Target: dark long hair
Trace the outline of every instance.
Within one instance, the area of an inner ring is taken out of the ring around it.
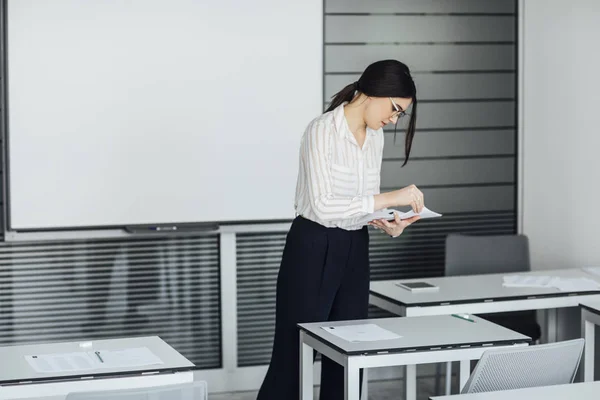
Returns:
[[[405,144],[405,158],[403,166],[408,162],[416,127],[417,107],[416,87],[411,75],[408,67],[402,62],[395,60],[382,60],[369,65],[357,81],[344,87],[341,91],[334,95],[331,103],[326,112],[332,111],[343,103],[352,101],[357,91],[371,97],[389,97],[412,98],[412,109],[410,113],[410,120],[406,131]]]

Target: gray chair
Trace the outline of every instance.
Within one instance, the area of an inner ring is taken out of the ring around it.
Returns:
[[[135,389],[113,390],[86,392],[76,392],[68,394],[65,400],[207,400],[208,397],[207,392],[206,382],[199,381],[187,384],[169,385],[152,387]]]
[[[447,276],[483,274],[490,273],[512,273],[530,271],[530,260],[528,238],[524,235],[471,236],[458,234],[449,234],[446,239],[445,272]]]
[[[472,393],[487,392],[534,387],[568,384],[573,383],[580,361],[584,345],[584,338],[569,341],[511,349],[491,350],[484,353],[467,382],[461,393]]]

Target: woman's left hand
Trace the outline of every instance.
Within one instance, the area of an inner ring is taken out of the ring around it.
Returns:
[[[403,220],[400,219],[398,214],[396,212],[394,221],[388,221],[383,219],[375,220],[368,223],[378,229],[380,229],[392,237],[397,237],[401,235],[406,227],[419,220],[421,216],[416,216]]]

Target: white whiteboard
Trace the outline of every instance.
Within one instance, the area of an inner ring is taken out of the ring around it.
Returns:
[[[258,221],[292,218],[300,138],[307,124],[322,111],[323,37],[323,1],[239,0],[8,0],[8,145],[10,230],[98,227],[216,221]]]

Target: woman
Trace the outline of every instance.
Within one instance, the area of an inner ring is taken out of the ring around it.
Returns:
[[[325,113],[310,123],[302,139],[295,205],[297,215],[287,236],[277,282],[276,315],[276,326],[272,358],[267,374],[258,395],[258,400],[294,400],[299,398],[299,334],[296,323],[360,319],[367,318],[369,289],[368,229],[357,222],[367,214],[383,208],[398,206],[410,206],[417,214],[423,209],[423,195],[414,185],[386,193],[379,193],[380,173],[384,143],[383,127],[389,123],[396,124],[412,103],[405,144],[405,165],[408,160],[415,131],[417,105],[416,88],[407,65],[395,60],[383,60],[368,66],[358,81],[347,86],[334,96],[332,103]],[[321,380],[321,400],[343,399],[344,368],[323,356]],[[420,217],[400,221],[397,215],[395,221],[378,220],[369,223],[393,237],[399,236],[404,229]]]

